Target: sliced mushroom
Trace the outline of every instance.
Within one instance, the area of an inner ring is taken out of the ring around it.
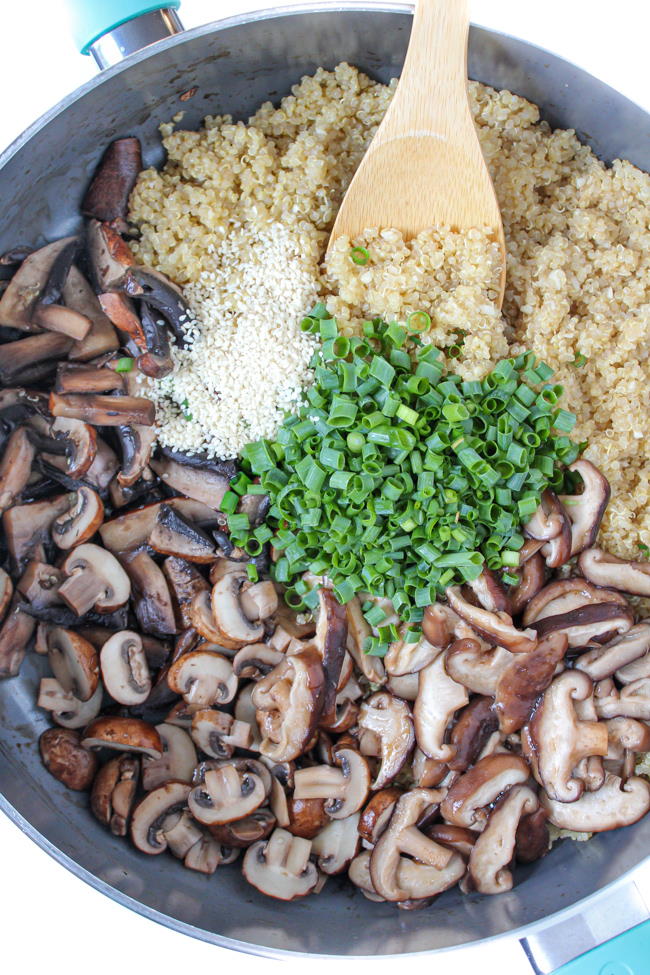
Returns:
[[[112,717],[104,716],[92,721],[85,730],[82,743],[85,748],[107,748],[117,750],[144,754],[157,759],[162,755],[163,747],[159,734],[152,725],[139,719],[127,717]]]
[[[76,237],[67,237],[48,244],[26,256],[13,276],[0,300],[0,325],[6,326],[28,332],[39,331],[32,321],[32,312],[45,286],[53,266],[58,257],[72,243],[76,243]]]
[[[52,627],[48,634],[48,661],[54,676],[65,690],[82,702],[90,700],[97,689],[99,681],[99,665],[97,653],[93,645],[75,632],[59,627]]]
[[[120,426],[126,424],[133,424],[150,427],[155,423],[155,404],[144,397],[94,394],[60,394],[52,391],[49,400],[49,409],[54,417],[63,417],[80,420],[86,423],[97,426]]]
[[[485,828],[478,837],[472,849],[468,864],[469,879],[473,888],[484,894],[497,894],[511,889],[513,885],[512,872],[507,868],[514,856],[517,830],[522,818],[535,812],[539,805],[536,794],[526,785],[516,785],[511,788],[491,813]]]
[[[182,728],[166,723],[162,723],[155,726],[161,740],[163,750],[160,758],[144,757],[142,761],[142,786],[147,791],[151,791],[171,780],[190,783],[197,760],[196,750],[191,738]]]
[[[259,841],[248,848],[243,860],[243,874],[247,881],[263,893],[274,898],[286,901],[305,896],[315,888],[319,880],[319,875],[316,866],[310,862],[311,842],[302,838],[293,836],[282,828],[276,828],[268,840]]]
[[[477,640],[469,639],[462,639],[454,642],[447,651],[445,657],[445,670],[454,680],[464,685],[470,692],[486,696],[495,696],[498,679],[513,660],[514,654],[502,647],[494,647],[484,651]]]
[[[248,816],[235,822],[208,827],[210,833],[218,842],[223,844],[227,847],[238,849],[249,847],[254,843],[267,838],[276,826],[276,819],[273,813],[266,807],[260,807]]]
[[[344,660],[346,655],[346,647],[348,632],[346,607],[340,604],[330,589],[320,588],[318,592],[319,601],[316,632],[314,643],[321,657],[325,683],[323,710],[325,714],[330,713],[334,706]]]
[[[161,502],[156,502],[118,516],[104,523],[100,531],[102,541],[106,548],[115,553],[120,553],[133,551],[146,544],[155,523]],[[164,503],[171,507],[185,518],[201,527],[216,524],[217,514],[212,508],[188,498],[168,498]]]
[[[407,643],[401,638],[391,644],[384,660],[384,664],[388,673],[392,676],[401,676],[412,673],[417,673],[430,664],[440,652],[439,648],[430,643],[423,635],[418,641]]]
[[[496,575],[490,569],[484,568],[479,576],[468,583],[482,607],[492,613],[509,612],[509,599],[506,590]]]
[[[634,622],[633,610],[610,601],[585,606],[565,613],[547,617],[531,623],[531,628],[536,631],[540,640],[553,633],[562,633],[567,637],[570,648],[581,648],[593,643],[605,643],[620,634],[625,634],[632,626]]]
[[[598,548],[590,548],[582,552],[578,560],[578,567],[584,576],[596,585],[612,588],[638,596],[650,596],[650,562],[633,561],[618,558]]]
[[[441,823],[435,823],[425,828],[425,833],[429,838],[461,855],[464,860],[468,860],[479,834],[467,828]]]
[[[580,797],[584,789],[584,781],[573,776],[574,770],[581,759],[591,756],[605,756],[607,752],[607,729],[605,723],[579,720],[573,702],[587,700],[593,694],[593,683],[587,675],[579,671],[565,671],[555,678],[544,694],[536,708],[529,725],[527,739],[534,757],[533,768],[535,776],[551,798],[564,802],[573,802]]]
[[[125,392],[124,375],[98,363],[79,364],[67,362],[58,364],[55,385],[55,391],[61,393],[84,393],[95,392],[99,393],[118,392]]]
[[[45,332],[3,345],[3,357],[0,363],[0,379],[4,385],[14,384],[25,384],[45,378],[55,371],[57,362],[69,354],[73,340],[64,335],[51,332]]]
[[[191,626],[190,611],[190,605],[192,600],[197,593],[204,592],[209,593],[210,587],[198,570],[189,562],[183,559],[172,556],[165,560],[162,567],[174,602],[174,607],[178,624],[185,628]]]
[[[112,141],[105,151],[82,201],[81,210],[84,215],[109,224],[117,231],[124,232],[128,229],[127,220],[128,203],[130,194],[142,169],[142,155],[139,139],[131,136]]]
[[[455,748],[455,753],[448,763],[448,768],[454,771],[463,772],[476,761],[482,749],[491,735],[495,732],[498,726],[498,718],[494,706],[494,702],[490,697],[478,696],[473,698],[470,702],[460,713],[450,732],[450,745]]]
[[[260,746],[262,754],[277,762],[292,761],[300,755],[313,735],[322,712],[324,689],[324,677],[320,657],[314,649],[307,649],[297,654],[287,657],[265,677],[258,682],[252,692],[252,701],[257,710],[257,720],[263,737]]]
[[[414,785],[425,788],[430,788],[441,784],[445,779],[449,772],[449,765],[445,762],[427,757],[422,750],[416,747],[411,765],[411,771]]]
[[[256,679],[267,674],[284,659],[283,654],[273,649],[266,643],[256,643],[244,647],[235,654],[232,663],[234,673],[238,677]]]
[[[216,557],[216,551],[214,543],[201,529],[187,521],[183,516],[168,505],[162,503],[158,509],[156,520],[149,536],[148,543],[154,550],[162,554],[176,556],[192,562],[207,564],[213,562]]]
[[[535,554],[524,562],[515,572],[519,579],[519,583],[510,592],[510,610],[513,617],[518,615],[526,608],[529,603],[544,587],[546,580],[545,563],[543,558],[540,554]]]
[[[444,742],[447,727],[456,711],[467,704],[469,699],[465,686],[454,680],[445,670],[445,654],[440,654],[434,661],[420,672],[418,694],[414,707],[415,734],[418,747],[430,758],[446,762],[453,758],[457,748]]]
[[[357,812],[344,819],[334,820],[318,833],[312,842],[312,854],[318,857],[318,866],[325,874],[334,875],[342,872],[347,869],[352,860],[357,854],[360,840],[358,831],[359,813]]]
[[[547,488],[542,494],[539,507],[524,528],[524,532],[529,538],[544,542],[540,552],[549,568],[557,568],[565,564],[571,556],[572,542],[572,532],[570,520],[558,497],[551,489]]]
[[[149,695],[152,686],[148,663],[140,635],[132,630],[124,630],[116,633],[105,642],[101,650],[100,659],[103,682],[107,691],[115,701],[126,706],[133,706],[143,703]]]
[[[89,788],[94,778],[97,766],[96,757],[82,746],[79,733],[70,729],[52,728],[46,730],[39,738],[39,748],[43,764],[51,775],[69,788],[78,791],[84,791]]]
[[[384,691],[376,693],[362,703],[359,711],[358,726],[363,733],[371,733],[378,741],[381,763],[372,786],[373,790],[384,788],[396,777],[407,760],[415,742],[415,736],[411,712],[406,702],[394,697],[389,693]]]
[[[172,828],[177,824],[180,814],[186,809],[191,787],[183,782],[168,782],[147,794],[134,809],[132,816],[130,830],[132,840],[137,849],[151,855],[157,855],[165,851],[168,846],[164,827]]]
[[[140,775],[140,763],[136,757],[129,755],[121,755],[110,760],[98,772],[93,783],[90,799],[91,809],[98,820],[110,829],[113,834],[119,836],[127,835],[131,814]]]
[[[650,623],[642,622],[632,627],[627,633],[616,638],[603,646],[596,647],[580,655],[576,661],[575,668],[585,672],[595,682],[611,676],[616,672],[644,656],[650,649]]]
[[[325,801],[321,799],[309,799],[297,798],[295,796],[287,800],[287,821],[286,828],[291,834],[310,840],[314,838],[330,820],[325,808]]]
[[[117,350],[120,344],[117,334],[110,321],[104,313],[94,292],[89,283],[74,264],[70,270],[63,288],[63,297],[65,305],[69,308],[80,313],[91,322],[91,329],[83,340],[73,343],[68,356],[71,361],[86,361]]]
[[[232,701],[237,691],[238,681],[233,671],[232,663],[223,655],[213,652],[197,650],[185,654],[172,664],[167,675],[168,685],[173,692],[181,695],[187,703],[203,708],[216,704],[225,704]]]
[[[59,588],[59,595],[79,617],[94,608],[99,613],[110,613],[117,609],[128,601],[131,587],[128,577],[115,557],[104,549],[91,543],[85,543],[72,550],[60,567],[67,577]]]
[[[488,807],[504,792],[516,785],[525,783],[529,777],[530,771],[524,759],[519,756],[504,752],[483,757],[452,784],[441,803],[440,810],[443,817],[450,824],[480,830],[484,828],[489,814]]]
[[[190,498],[203,503],[212,508],[218,510],[223,497],[229,488],[229,479],[224,474],[208,469],[202,469],[179,463],[168,458],[152,460],[151,467],[167,486],[185,495]]]
[[[374,793],[371,797],[360,816],[358,827],[358,831],[361,838],[369,846],[374,846],[388,825],[398,799],[403,795],[402,790],[392,787]]]
[[[242,589],[241,596],[242,609],[250,621],[257,622],[266,620],[274,614],[278,607],[278,595],[274,583],[270,580],[263,580]]]
[[[56,605],[60,605],[61,601],[58,595],[58,589],[64,578],[62,573],[54,567],[32,558],[17,584],[17,590],[27,601],[30,605],[30,609],[37,610]]]
[[[4,619],[8,611],[13,595],[13,584],[10,576],[4,570],[0,568],[0,622]]]
[[[386,674],[381,658],[368,655],[364,650],[366,639],[372,635],[371,629],[363,615],[358,597],[354,596],[345,606],[348,624],[348,636],[346,646],[356,665],[367,680],[375,684],[384,684],[386,680]]]
[[[650,751],[650,727],[645,723],[629,717],[616,717],[606,721],[608,736],[608,751],[605,762],[607,771],[617,774],[625,781],[633,774],[637,752],[645,753]]]
[[[18,674],[36,625],[34,618],[21,610],[18,600],[15,596],[0,630],[0,679],[12,677]]]
[[[650,678],[642,678],[626,684],[619,692],[613,686],[608,693],[602,693],[595,697],[596,710],[599,717],[608,719],[619,716],[635,718],[646,721],[650,721]]]
[[[176,633],[176,622],[170,592],[164,575],[161,569],[146,551],[135,552],[122,555],[122,562],[132,586],[134,606],[137,619],[143,630],[161,637]]]
[[[580,474],[583,484],[583,492],[578,495],[559,497],[568,514],[572,524],[571,530],[572,536],[571,557],[592,546],[596,540],[602,519],[610,499],[611,491],[608,481],[592,463],[585,459],[580,459],[569,466],[569,471]]]
[[[91,539],[103,522],[104,514],[104,506],[98,494],[89,487],[82,486],[74,493],[69,495],[70,503],[68,510],[53,520],[51,531],[52,538],[58,547],[64,550],[68,550]]]
[[[19,428],[12,433],[0,462],[0,511],[5,511],[13,505],[27,484],[35,454],[35,449],[26,430]]]
[[[2,523],[7,546],[18,571],[23,571],[29,559],[43,553],[42,546],[49,541],[52,522],[69,507],[68,495],[62,494],[44,500],[22,505],[16,505],[2,514]]]
[[[558,666],[563,660],[568,647],[568,640],[563,632],[555,632],[542,639],[531,653],[514,655],[512,660],[498,678],[495,690],[495,709],[498,716],[500,730],[505,736],[517,731],[527,723],[537,700],[550,684]]]
[[[524,815],[520,820],[517,828],[515,840],[515,856],[517,861],[523,863],[531,863],[541,858],[549,852],[551,846],[547,821],[546,811],[540,806],[536,811],[528,815]]]
[[[119,286],[125,273],[134,263],[134,257],[128,246],[117,231],[107,223],[92,219],[87,224],[87,247],[93,274],[99,292],[103,292],[113,290]]]
[[[55,722],[65,728],[76,729],[83,728],[96,718],[101,709],[103,696],[103,686],[99,684],[91,698],[84,702],[77,698],[71,693],[63,688],[59,681],[54,678],[41,678],[37,706],[52,713]]]
[[[211,601],[213,619],[218,630],[232,643],[241,646],[258,642],[262,639],[264,632],[263,624],[253,624],[244,612],[241,602],[241,590],[247,579],[246,572],[237,571],[226,575],[213,586]]]
[[[192,715],[191,732],[193,740],[202,751],[216,759],[230,758],[235,748],[250,748],[251,742],[251,726],[223,712],[217,710],[201,708]]]
[[[348,870],[348,878],[354,885],[360,889],[365,898],[373,902],[384,902],[385,899],[377,894],[374,888],[370,874],[370,864],[371,850],[364,850],[353,859]]]
[[[396,697],[398,697],[410,702],[414,702],[417,698],[419,683],[419,673],[406,675],[401,677],[389,677],[385,684],[387,690]]]
[[[618,828],[635,823],[650,810],[650,784],[643,778],[634,775],[624,783],[616,776],[607,773],[602,788],[593,792],[586,792],[575,802],[567,803],[551,799],[543,792],[540,797],[541,804],[546,811],[550,822],[558,828],[581,832],[600,832]]]
[[[536,635],[534,631],[530,630],[521,631],[514,627],[511,617],[505,612],[491,613],[480,607],[475,607],[464,599],[458,587],[449,587],[446,592],[447,597],[450,607],[478,633],[483,638],[514,653],[527,653],[534,649],[536,642]]]
[[[315,766],[296,770],[294,774],[294,799],[326,799],[325,812],[334,820],[346,818],[359,810],[364,803],[370,790],[370,773],[367,760],[353,748],[338,747],[334,757],[337,767],[327,765]]]
[[[204,782],[191,790],[188,799],[188,806],[195,819],[206,825],[219,825],[239,820],[253,813],[266,799],[266,792],[262,778],[253,772],[237,768],[234,763],[227,763],[218,768],[205,771]]]
[[[182,861],[189,853],[206,835],[205,831],[193,818],[187,809],[173,812],[167,816],[163,823],[164,838],[171,853]]]
[[[96,436],[96,452],[95,457],[84,477],[85,481],[99,493],[106,492],[119,467],[117,456],[101,437]]]

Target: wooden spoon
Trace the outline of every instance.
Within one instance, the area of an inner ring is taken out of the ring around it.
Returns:
[[[468,0],[417,0],[411,37],[399,84],[389,107],[347,191],[332,230],[328,252],[337,236],[346,235],[352,240],[370,228],[399,228],[407,239],[428,228],[449,227],[453,229],[488,228],[501,250],[500,305],[505,285],[505,243],[500,210],[471,115],[467,91],[467,44],[469,25]]]

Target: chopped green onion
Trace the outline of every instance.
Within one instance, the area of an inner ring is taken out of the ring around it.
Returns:
[[[588,363],[588,358],[581,353],[578,353],[575,357],[571,364],[576,368],[581,368]]]
[[[429,315],[426,311],[419,310],[413,312],[407,317],[406,324],[409,329],[415,332],[421,332],[428,331],[431,326],[431,319]]]
[[[370,255],[367,249],[363,247],[357,246],[350,249],[350,257],[353,263],[360,266],[363,266],[367,265],[370,259]]]
[[[119,373],[127,373],[133,370],[134,364],[134,359],[129,357],[123,357],[118,359],[115,365],[115,371]]]

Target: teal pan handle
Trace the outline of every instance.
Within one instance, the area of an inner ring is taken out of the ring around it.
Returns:
[[[65,0],[71,24],[71,28],[76,45],[82,54],[88,54],[92,46],[99,38],[123,24],[140,16],[162,10],[177,10],[180,6],[180,0]]]
[[[556,970],[552,975],[648,975],[650,971],[650,919],[634,927],[603,944],[589,951]]]

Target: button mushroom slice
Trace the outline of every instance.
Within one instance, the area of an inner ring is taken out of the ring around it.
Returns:
[[[582,648],[594,643],[606,643],[618,635],[628,632],[634,623],[634,614],[631,607],[626,607],[610,601],[585,606],[531,623],[531,628],[537,632],[540,640],[553,633],[562,633],[566,635],[570,649]]]
[[[96,492],[89,487],[81,486],[77,491],[69,495],[70,506],[66,512],[54,519],[51,529],[52,539],[58,547],[66,551],[92,538],[102,524],[104,516],[104,508],[102,500]]]
[[[528,722],[537,700],[550,684],[558,667],[564,659],[568,646],[568,639],[563,632],[555,632],[542,639],[530,654],[516,654],[500,675],[496,683],[494,704],[501,732],[506,735],[516,732]]]
[[[96,456],[84,476],[85,482],[94,489],[101,494],[107,491],[119,468],[119,463],[116,454],[105,442],[101,437],[96,436]]]
[[[108,693],[116,702],[128,706],[134,706],[142,703],[148,698],[152,684],[148,664],[140,635],[134,631],[124,630],[116,633],[105,642],[100,652],[100,660],[103,682]]]
[[[18,598],[14,595],[8,612],[0,629],[0,679],[12,677],[18,674],[36,625],[35,619],[20,609]]]
[[[523,619],[525,626],[552,617],[559,616],[590,605],[597,605],[604,602],[609,602],[624,607],[628,605],[627,600],[621,594],[608,590],[596,587],[581,577],[575,577],[566,579],[557,579],[550,582],[532,599],[526,608]]]
[[[449,765],[445,762],[428,758],[421,749],[416,747],[411,765],[411,772],[414,784],[419,787],[430,788],[439,785],[445,778],[449,771]]]
[[[249,749],[251,742],[251,729],[250,725],[234,718],[230,715],[217,710],[202,708],[193,714],[191,726],[192,739],[202,751],[216,759],[231,758],[235,748]]]
[[[609,587],[634,595],[650,597],[650,562],[636,561],[620,559],[594,546],[582,552],[578,560],[578,568],[588,580],[598,586]]]
[[[476,761],[483,747],[489,738],[498,728],[498,718],[492,697],[478,696],[473,698],[470,702],[460,713],[450,732],[450,743],[455,749],[455,753],[448,763],[448,768],[454,771],[463,772]]]
[[[28,432],[20,427],[12,433],[6,446],[0,464],[0,511],[5,511],[13,505],[28,483],[35,454],[35,448],[30,439]]]
[[[384,788],[398,775],[412,750],[415,742],[412,715],[407,703],[392,696],[389,692],[382,691],[374,694],[361,704],[357,726],[363,731],[368,731],[375,735],[379,741],[381,762],[380,766],[372,786],[373,790]]]
[[[39,749],[44,766],[51,775],[70,789],[77,791],[84,791],[90,788],[97,769],[97,761],[95,756],[84,748],[77,731],[63,728],[52,728],[47,730],[39,737]]]
[[[60,494],[45,500],[11,507],[2,514],[2,521],[7,547],[18,572],[22,572],[30,558],[43,552],[41,546],[49,542],[51,525],[58,516],[68,509],[69,501],[67,494]]]
[[[465,686],[454,680],[445,670],[445,654],[440,654],[435,660],[420,672],[418,693],[413,710],[416,740],[419,747],[429,758],[447,762],[456,755],[456,747],[443,742],[447,728],[455,713],[470,701]]]
[[[221,825],[208,826],[209,833],[220,843],[229,848],[241,849],[246,848],[259,841],[267,838],[276,826],[276,818],[272,811],[265,807],[260,807],[248,816],[238,821]]]
[[[392,676],[401,676],[411,673],[417,673],[430,664],[440,652],[439,648],[430,643],[424,635],[417,642],[406,643],[401,638],[391,643],[384,659],[384,665],[388,674]]]
[[[243,862],[243,875],[250,884],[266,895],[286,901],[305,896],[313,891],[319,880],[319,874],[315,865],[310,862],[311,841],[293,836],[285,830],[276,827],[269,839],[257,842],[247,849]]]
[[[94,780],[90,797],[90,807],[96,818],[104,825],[108,827],[115,836],[126,836],[127,832],[140,774],[140,762],[135,756],[123,755],[112,759],[100,768]]]
[[[116,426],[116,432],[121,450],[121,466],[116,476],[118,486],[124,489],[128,489],[134,485],[142,478],[153,480],[153,476],[149,467],[150,456],[157,437],[157,431],[155,427],[132,423]]]
[[[138,850],[151,855],[157,855],[165,851],[168,846],[165,831],[166,826],[171,829],[177,824],[181,814],[186,809],[191,788],[186,782],[169,782],[148,793],[138,804],[133,811],[130,829],[131,839]]]
[[[257,683],[252,691],[251,700],[257,711],[257,719],[262,736],[260,747],[262,754],[275,761],[281,762],[294,760],[302,753],[314,734],[322,712],[324,689],[324,678],[321,661],[316,650],[307,649],[298,654],[287,657],[271,672]]]
[[[586,792],[575,802],[567,803],[551,799],[543,791],[540,796],[540,802],[547,813],[550,823],[560,829],[568,829],[573,831],[594,833],[615,829],[635,823],[650,810],[650,783],[642,777],[632,776],[625,783],[618,777],[607,772],[603,786],[595,792]]]
[[[497,894],[510,890],[513,885],[513,878],[508,866],[514,858],[517,829],[522,818],[535,812],[539,805],[537,797],[531,789],[524,785],[516,785],[511,788],[495,807],[491,813],[485,828],[479,835],[472,849],[468,864],[468,877],[471,887],[484,894]]]
[[[506,752],[485,756],[453,783],[441,802],[440,809],[441,815],[450,824],[482,831],[489,816],[488,807],[502,794],[515,785],[526,783],[530,775],[530,770],[522,757]]]
[[[326,799],[324,810],[331,819],[343,819],[358,811],[364,803],[370,790],[370,772],[367,760],[353,748],[337,748],[334,757],[337,767],[322,765],[299,769],[294,774],[294,799]]]
[[[346,870],[358,851],[360,839],[358,831],[359,813],[357,812],[344,819],[334,820],[322,829],[314,838],[312,842],[312,855],[317,856],[319,869],[328,875],[336,875]]]
[[[191,783],[194,769],[197,763],[197,755],[193,742],[188,733],[181,728],[164,722],[155,726],[161,740],[163,750],[160,758],[144,757],[142,761],[142,784],[145,791],[151,791],[171,780]]]
[[[252,695],[256,685],[251,683],[241,689],[237,695],[234,707],[234,715],[236,719],[249,727],[250,731],[250,739],[248,747],[249,751],[259,752],[262,743],[262,739],[257,719],[257,710],[252,700]],[[263,760],[265,756],[260,756]]]
[[[183,860],[183,865],[187,868],[209,875],[213,874],[222,863],[232,863],[238,853],[226,847],[210,836],[202,835],[186,854]]]
[[[19,580],[16,589],[27,601],[32,609],[37,610],[47,607],[61,604],[58,593],[58,589],[64,578],[63,574],[59,570],[52,566],[32,558]]]
[[[377,894],[374,888],[370,874],[370,864],[371,850],[364,850],[354,858],[351,863],[348,870],[348,878],[355,886],[359,888],[364,896],[369,900],[373,902],[383,902],[386,900]]]
[[[642,622],[632,627],[628,632],[616,638],[603,646],[595,647],[580,655],[575,662],[575,667],[584,672],[596,682],[611,676],[645,655],[650,649],[650,623]]]
[[[333,708],[329,714],[322,717],[319,724],[320,728],[333,734],[340,734],[350,729],[357,722],[359,711],[359,706],[356,702],[364,695],[362,691],[354,677],[350,677],[343,688],[336,696]],[[347,654],[347,659],[351,659]]]
[[[110,716],[104,716],[92,721],[85,730],[82,743],[85,748],[105,748],[128,752],[141,753],[157,759],[162,755],[163,747],[160,737],[154,726],[140,719],[128,717]]]
[[[32,313],[45,287],[53,266],[60,254],[77,241],[77,237],[66,237],[48,244],[26,255],[11,279],[0,300],[0,325],[6,326],[28,332],[37,332],[40,328],[32,321]]]
[[[541,548],[541,554],[544,558],[547,566],[554,569],[563,565],[570,559],[572,546],[572,536],[571,521],[558,497],[551,489],[547,488],[542,494],[539,507],[524,528],[524,534],[533,540],[545,542]]]
[[[81,211],[84,215],[109,224],[118,232],[123,233],[128,229],[127,218],[129,196],[143,167],[140,141],[135,137],[124,137],[111,142],[104,153],[82,200]]]
[[[446,591],[447,598],[450,606],[478,635],[495,645],[501,646],[514,653],[526,653],[534,649],[537,639],[534,631],[528,630],[521,631],[514,627],[512,618],[505,612],[491,613],[480,607],[476,607],[463,598],[460,587],[449,587]]]
[[[266,792],[263,780],[259,775],[236,767],[232,762],[215,769],[205,771],[204,782],[191,790],[188,799],[188,806],[195,819],[206,825],[219,825],[239,820],[249,815],[266,800]]]
[[[274,583],[270,580],[264,580],[242,588],[240,600],[242,608],[251,622],[265,621],[276,612],[278,605],[278,595]]]
[[[279,600],[275,618],[278,627],[288,634],[289,639],[305,639],[311,637],[315,634],[316,624],[313,618],[312,614],[297,614],[289,608],[283,600]],[[277,649],[285,649],[278,645]]]
[[[60,566],[67,578],[59,588],[59,595],[79,617],[94,608],[97,612],[108,614],[122,606],[128,601],[131,589],[128,577],[115,557],[100,546],[90,543],[85,543],[72,550]]]
[[[194,467],[164,457],[151,461],[151,467],[167,486],[185,495],[190,498],[203,503],[212,508],[218,510],[222,500],[229,487],[229,478],[224,475],[213,470]]]
[[[390,901],[402,901],[414,897],[430,896],[429,894],[413,891],[415,876],[409,878],[408,886],[402,886],[401,867],[408,856],[417,860],[419,865],[435,868],[439,872],[444,871],[457,855],[425,836],[417,827],[424,813],[439,802],[444,794],[438,790],[414,789],[399,798],[388,825],[379,838],[372,852],[370,860],[370,874],[374,890],[383,898]],[[457,879],[464,873],[464,865]]]
[[[53,720],[60,726],[71,729],[78,729],[83,728],[96,718],[101,709],[103,697],[103,687],[99,684],[91,698],[84,702],[77,698],[70,692],[65,690],[56,678],[41,678],[37,706],[52,713]]]
[[[579,474],[583,484],[582,494],[559,497],[570,518],[572,536],[571,557],[592,546],[596,540],[602,519],[610,499],[611,491],[609,483],[599,470],[589,460],[581,459],[569,466],[569,471]]]
[[[48,661],[53,674],[65,691],[69,692],[80,701],[86,702],[94,695],[99,683],[99,664],[97,652],[91,643],[73,631],[58,627],[52,627],[48,634]]]
[[[535,554],[524,562],[520,568],[513,570],[519,580],[518,584],[510,591],[510,610],[513,617],[517,616],[524,611],[530,602],[544,587],[546,580],[545,562],[541,555]]]
[[[244,647],[236,653],[232,661],[233,671],[238,678],[245,678],[256,679],[266,675],[284,659],[284,655],[265,643],[256,643]]]
[[[625,685],[642,678],[650,678],[650,649],[644,655],[620,668],[615,673],[615,677],[620,683]]]
[[[398,799],[404,794],[402,790],[394,787],[390,787],[379,791],[373,794],[360,815],[358,826],[359,835],[366,845],[373,847],[388,825]]]
[[[204,708],[217,704],[226,704],[235,698],[239,682],[233,671],[232,663],[221,654],[208,651],[195,650],[185,654],[172,664],[167,675],[167,682],[172,691],[182,696],[186,702]]]
[[[190,850],[206,836],[205,830],[195,821],[187,809],[170,813],[161,824],[168,850],[176,857],[183,860]]]
[[[642,678],[624,685],[619,692],[614,686],[608,694],[596,695],[595,700],[596,710],[599,717],[607,719],[619,716],[634,718],[650,722],[650,678]]]
[[[479,834],[465,827],[456,826],[445,823],[435,823],[425,828],[425,833],[428,837],[441,845],[450,849],[459,854],[465,861],[469,859],[473,848]]]
[[[216,550],[213,542],[204,531],[191,523],[171,507],[163,503],[159,506],[156,519],[147,543],[156,551],[162,554],[176,556],[195,563],[206,564],[213,562],[216,557]]]
[[[178,624],[185,629],[191,625],[190,612],[190,604],[194,596],[200,592],[209,593],[211,587],[191,562],[181,558],[172,556],[164,560],[162,568],[168,583]]]
[[[604,723],[578,719],[574,702],[587,700],[593,694],[593,684],[589,677],[580,671],[570,670],[559,674],[547,689],[536,707],[527,729],[528,742],[534,755],[533,769],[535,776],[551,798],[564,802],[577,801],[584,789],[584,781],[573,776],[574,770],[582,758],[593,756],[605,756],[607,752],[607,729]]]
[[[384,684],[386,680],[384,665],[381,658],[368,655],[363,651],[366,639],[372,635],[371,629],[363,615],[358,597],[355,596],[345,604],[348,626],[348,635],[346,646],[356,665],[367,680],[375,684]]]
[[[259,642],[264,634],[264,627],[261,623],[253,624],[246,615],[241,604],[241,590],[247,579],[246,573],[240,571],[227,574],[214,585],[211,598],[212,614],[217,630],[224,634],[228,640],[239,647]]]

